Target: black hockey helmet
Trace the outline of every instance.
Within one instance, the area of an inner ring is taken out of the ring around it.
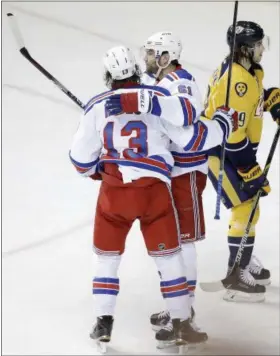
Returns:
[[[235,47],[239,48],[242,46],[251,45],[258,41],[262,40],[265,37],[264,32],[261,26],[256,23],[249,21],[238,21],[236,24],[236,28]],[[231,46],[233,39],[233,26],[231,25],[228,30],[227,33],[227,42],[229,46]]]

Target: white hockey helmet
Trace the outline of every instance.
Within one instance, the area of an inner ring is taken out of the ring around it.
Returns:
[[[111,74],[113,80],[122,80],[128,78],[132,76],[136,73],[137,69],[136,61],[134,55],[130,49],[124,46],[118,46],[114,47],[107,51],[103,60],[105,69],[107,71]]]
[[[168,31],[162,31],[164,32],[159,32],[154,34],[148,38],[144,45],[145,50],[146,49],[154,49],[156,58],[159,58],[162,54],[164,52],[168,52],[170,56],[170,62],[173,60],[179,60],[180,58],[181,53],[182,49],[182,44],[180,39],[175,36],[172,32]]]

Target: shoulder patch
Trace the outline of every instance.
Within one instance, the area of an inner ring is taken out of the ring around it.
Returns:
[[[237,82],[235,85],[235,90],[237,94],[239,97],[243,97],[246,93],[248,89],[248,87],[246,83],[242,82]]]

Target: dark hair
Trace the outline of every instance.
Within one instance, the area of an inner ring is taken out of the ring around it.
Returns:
[[[238,62],[243,58],[248,60],[253,64],[253,48],[256,43],[264,38],[264,31],[261,26],[254,22],[248,21],[238,21],[236,24],[235,40],[234,57],[234,62]],[[232,25],[228,28],[227,35],[227,43],[230,48],[234,39],[233,27]]]
[[[173,60],[169,63],[172,65],[176,66],[180,66],[181,65],[177,59]],[[163,51],[161,55],[169,54],[169,52],[167,51]]]
[[[104,75],[104,79],[106,86],[110,89],[116,89],[121,88],[127,83],[136,84],[140,84],[141,78],[141,71],[139,66],[137,64],[136,67],[136,72],[131,77],[124,79],[120,80],[116,80],[112,78],[111,73],[108,71],[106,71]]]
[[[176,60],[172,60],[171,63],[172,65],[176,66],[180,66],[182,65],[178,62],[177,58]]]
[[[244,46],[236,48],[234,52],[233,59],[234,62],[240,62],[241,59],[246,59],[252,61],[253,59],[253,53],[252,48],[245,45]]]

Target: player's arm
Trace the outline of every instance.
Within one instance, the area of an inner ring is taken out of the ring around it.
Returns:
[[[176,126],[188,126],[192,124],[200,114],[190,97],[185,96],[162,96],[158,95],[152,90],[143,88],[135,92],[118,94],[110,96],[106,101],[106,107],[110,115],[118,115],[122,113],[126,113],[128,114],[140,112],[141,113],[149,113],[166,120]]]
[[[251,118],[254,114],[255,106],[255,97],[251,90],[250,85],[240,74],[237,68],[233,68],[230,95],[230,105],[234,110],[238,112],[239,119],[238,122],[238,129],[231,134],[225,146],[227,156],[235,167],[245,167],[256,161],[254,148],[248,137],[247,129]],[[215,111],[217,107],[224,105],[226,98],[227,76],[220,79],[214,86],[210,87],[210,92],[206,102],[206,107],[204,113],[205,117],[209,118],[210,113]]]
[[[267,180],[263,178],[263,173],[257,161],[254,146],[248,136],[250,132],[252,121],[255,117],[256,106],[254,93],[251,92],[250,84],[241,80],[237,77],[233,75],[230,96],[230,105],[239,112],[238,129],[231,134],[225,145],[226,155],[239,174],[243,181],[243,189],[253,196],[262,187],[264,194],[268,194],[270,190]],[[218,105],[225,100],[226,86],[226,77],[224,80],[220,81],[213,91],[211,91],[208,100],[208,109],[217,105]],[[207,114],[207,107],[205,112]]]
[[[93,179],[100,179],[97,170],[97,166],[102,147],[102,144],[99,133],[96,127],[96,120],[94,110],[92,110],[82,116],[79,125],[78,129],[74,136],[69,154],[72,163],[76,169],[82,176],[89,177]]]
[[[164,126],[166,135],[175,143],[181,147],[186,151],[193,152],[208,150],[225,142],[233,131],[236,130],[238,122],[238,113],[231,109],[219,108],[214,114],[212,120],[206,120],[200,119],[192,125],[186,128],[175,127],[167,122],[162,122],[162,126]]]
[[[161,118],[162,118],[176,126],[181,126],[182,121],[185,128],[197,121],[201,114],[203,108],[202,103],[201,96],[197,85],[195,81],[183,78],[178,80],[171,84],[169,88],[171,97],[160,97],[159,100],[163,109],[162,111]]]

